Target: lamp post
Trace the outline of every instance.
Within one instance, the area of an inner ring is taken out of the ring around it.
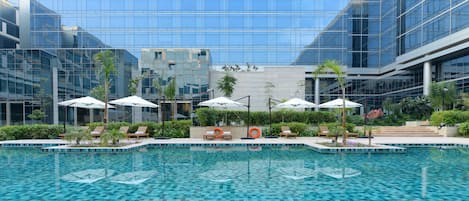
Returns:
[[[164,132],[165,128],[164,123],[164,110],[163,105],[165,102],[165,96],[162,96],[162,102],[160,104],[161,109],[161,113],[162,119],[161,118],[162,122],[162,132],[161,134],[163,138],[164,136]]]
[[[443,99],[442,100],[442,111],[446,110],[445,109],[445,95],[448,90],[446,87],[444,87],[442,93],[443,91],[442,96]]]
[[[240,98],[234,101],[238,101],[242,99],[247,98],[248,100],[247,109],[248,107],[248,116],[247,129],[246,138],[240,138],[243,139],[255,139],[250,137],[249,137],[250,121],[250,95],[247,95],[247,96]]]

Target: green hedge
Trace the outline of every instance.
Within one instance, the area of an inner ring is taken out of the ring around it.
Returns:
[[[332,123],[329,123],[321,124],[327,126],[329,128],[338,127],[342,127],[342,123],[340,122],[336,122]],[[352,123],[346,123],[346,127],[347,131],[352,132],[356,131],[355,130],[356,125]]]
[[[458,128],[458,132],[461,136],[468,137],[469,135],[469,122],[465,122],[461,124]]]
[[[63,126],[59,125],[48,125],[39,124],[35,125],[31,125],[11,126],[6,126],[0,127],[0,141],[7,140],[31,139],[56,139],[60,133],[63,133]]]
[[[332,122],[337,121],[335,117],[332,113],[328,112],[302,112],[286,110],[284,111],[272,111],[272,123],[289,122],[300,122],[308,124],[318,124],[326,122]],[[218,110],[207,108],[199,108],[196,112],[198,120],[201,126],[215,126],[216,122],[220,121],[224,121],[226,119],[233,124],[233,123],[237,124],[246,123],[248,119],[247,111],[234,111]],[[250,116],[251,120],[251,125],[256,125],[260,126],[269,124],[269,112],[251,112]]]
[[[108,123],[108,129],[112,130],[113,129],[118,129],[122,126],[129,126],[129,132],[132,133],[137,130],[139,126],[147,126],[150,136],[155,137],[159,137],[182,138],[188,138],[190,135],[190,127],[192,124],[192,120],[181,120],[177,121],[171,121],[165,122],[165,131],[162,135],[162,124],[154,122],[143,122],[132,124],[132,125],[126,122],[112,122]],[[104,124],[101,122],[95,122],[88,125],[91,130],[97,126],[101,126]]]
[[[315,130],[310,129],[310,128],[307,124],[298,122],[290,122],[286,123],[278,123],[272,124],[272,135],[275,136],[279,136],[279,135],[281,131],[281,126],[288,126],[293,133],[297,133],[299,137],[310,137],[315,136],[317,135],[317,131]],[[264,134],[262,135],[266,136],[269,135],[269,128],[264,128],[263,131]]]
[[[434,112],[432,115],[430,119],[432,125],[437,126],[441,125],[442,123],[449,126],[453,126],[458,123],[469,122],[469,111],[449,110],[450,111]]]

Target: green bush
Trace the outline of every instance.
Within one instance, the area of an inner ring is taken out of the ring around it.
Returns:
[[[465,122],[461,124],[458,128],[458,133],[461,135],[466,137],[469,136],[469,122]]]
[[[300,122],[310,124],[317,124],[327,122],[331,122],[335,121],[335,117],[332,113],[328,112],[301,112],[289,110],[283,110],[279,111],[272,111],[272,123],[289,122]],[[248,119],[247,111],[235,111],[217,110],[206,108],[199,108],[196,112],[198,120],[201,126],[215,126],[217,122],[224,121],[226,117],[229,123],[234,124],[232,123],[240,124],[242,121],[245,125]],[[260,126],[269,124],[269,112],[251,112],[250,117],[251,125],[256,125]]]
[[[364,125],[364,117],[361,115],[349,115],[347,116],[346,117],[346,122],[348,123],[352,123],[356,125],[360,125],[358,126]]]
[[[332,122],[334,123],[331,123],[321,124],[324,125],[328,127],[330,129],[338,127],[342,127],[342,123],[340,122]],[[356,131],[355,130],[356,125],[352,123],[347,123],[346,126],[347,131],[352,132]]]
[[[11,126],[6,126],[0,127],[0,140],[9,140],[30,139],[56,139],[60,133],[63,133],[63,127],[58,125],[48,125],[39,124],[35,125],[31,125]]]
[[[450,110],[448,111],[434,112],[431,117],[430,120],[431,124],[435,126],[440,126],[438,125],[444,124],[449,126],[453,126],[458,123],[469,122],[469,111]]]
[[[272,134],[273,136],[277,136],[280,134],[281,130],[281,126],[288,126],[293,133],[297,133],[299,137],[300,136],[303,136],[307,130],[308,126],[304,123],[294,122],[289,122],[287,123],[278,123],[272,124]]]
[[[157,137],[181,138],[189,138],[190,136],[190,128],[192,125],[192,121],[190,120],[181,120],[179,121],[173,121],[165,122],[165,130],[163,135],[162,132],[161,125],[160,123],[158,129],[156,132],[154,136]]]
[[[107,126],[107,129],[110,130],[116,129],[120,129],[120,127],[125,126],[130,126],[130,124],[126,122],[109,122]],[[98,126],[102,126],[105,124],[102,122],[93,122],[88,124],[89,129],[92,130],[96,127]]]

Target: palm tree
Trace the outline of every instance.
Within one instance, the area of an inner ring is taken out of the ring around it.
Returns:
[[[104,103],[105,101],[104,116],[103,121],[105,126],[107,126],[108,118],[108,108],[109,92],[111,81],[111,75],[115,74],[116,73],[116,69],[114,61],[115,57],[113,52],[109,50],[105,50],[107,51],[102,51],[96,54],[95,53],[94,60],[96,65],[100,68],[99,72],[104,78]]]
[[[337,78],[336,78],[338,83],[341,88],[342,94],[343,103],[342,112],[342,124],[343,130],[342,128],[343,134],[343,145],[346,145],[346,140],[347,136],[345,130],[346,132],[346,118],[345,97],[345,73],[342,69],[338,62],[337,62],[333,60],[328,60],[323,63],[323,64],[319,65],[315,71],[313,72],[315,76],[315,79],[318,79],[319,74],[321,74],[327,71],[331,71],[335,74],[336,74]]]
[[[237,79],[227,73],[217,82],[217,89],[221,90],[226,97],[231,97],[232,94],[234,90],[234,86],[236,85]]]
[[[164,92],[165,96],[171,100],[175,100],[174,101],[171,108],[173,116],[173,120],[177,120],[176,113],[177,115],[177,106],[175,96],[176,98],[176,80],[174,77],[167,86]]]
[[[457,98],[457,91],[454,82],[448,83],[439,83],[433,82],[431,85],[430,93],[429,97],[432,105],[434,108],[438,108],[442,111],[445,110],[446,106],[447,105],[451,103],[452,104],[454,103]]]

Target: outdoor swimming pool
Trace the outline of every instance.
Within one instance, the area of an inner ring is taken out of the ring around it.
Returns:
[[[145,148],[137,152],[124,153],[43,153],[40,149],[30,148],[0,148],[0,200],[467,200],[469,196],[469,150],[461,148],[412,148],[403,154],[321,154],[302,146],[283,146],[261,147],[231,146],[219,147],[177,147]]]

